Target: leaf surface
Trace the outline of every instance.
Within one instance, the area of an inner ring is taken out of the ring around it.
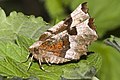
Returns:
[[[120,78],[119,73],[120,75],[120,68],[119,70],[120,62],[119,64],[120,58],[120,53],[115,49],[109,46],[104,44],[105,43],[99,42],[98,42],[94,43],[94,44],[90,46],[90,50],[92,50],[96,52],[99,52],[102,57],[102,65],[100,71],[98,73],[99,79],[102,80],[119,80]]]
[[[33,38],[37,40],[39,35],[45,31],[48,27],[51,27],[49,26],[48,26],[46,22],[45,23],[41,17],[34,18],[36,17],[32,16],[25,16],[24,14],[19,12],[20,13],[15,12],[15,11],[10,13],[10,14],[7,18],[5,13],[1,8],[0,10],[0,22],[1,20],[0,25],[0,40],[10,40],[12,41],[16,39],[16,35],[20,34],[23,35],[27,36],[28,37]]]

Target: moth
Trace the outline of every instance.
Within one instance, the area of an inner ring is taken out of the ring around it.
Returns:
[[[42,68],[42,63],[53,64],[53,63],[56,64],[63,63],[74,60],[79,60],[82,55],[87,55],[88,49],[87,49],[90,44],[94,41],[97,40],[98,36],[96,32],[95,26],[94,23],[94,19],[90,17],[88,13],[87,2],[80,4],[65,20],[61,21],[49,29],[40,36],[39,40],[34,43],[34,44],[29,47],[29,50],[32,56],[31,59],[31,61],[34,57],[34,59],[38,60],[39,64],[40,64],[40,68]]]

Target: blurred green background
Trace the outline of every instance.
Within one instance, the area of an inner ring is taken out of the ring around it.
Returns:
[[[1,6],[8,16],[9,14],[9,13],[13,11],[22,12],[27,15],[35,15],[36,17],[41,16],[42,16],[45,21],[49,23],[54,24],[59,21],[62,20],[70,14],[77,6],[83,2],[88,2],[89,14],[90,12],[91,17],[95,18],[95,24],[97,27],[97,32],[99,36],[99,37],[98,41],[95,42],[89,47],[91,51],[93,51],[98,53],[102,56],[103,62],[102,60],[102,65],[100,70],[97,74],[97,77],[101,80],[119,80],[120,78],[120,67],[119,69],[120,63],[120,52],[119,52],[115,49],[109,46],[105,45],[104,40],[112,35],[119,37],[120,37],[120,1],[118,0],[0,0],[0,8]]]

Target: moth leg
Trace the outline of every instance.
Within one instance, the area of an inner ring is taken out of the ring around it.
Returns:
[[[39,58],[39,62],[40,70],[41,68],[44,72],[46,70],[42,67],[41,60]]]
[[[32,55],[31,59],[28,66],[27,71],[29,70],[32,64],[33,59],[34,55]]]
[[[45,61],[50,67],[51,65],[47,59],[45,57]]]
[[[39,63],[40,69],[46,72],[51,72],[49,71],[44,69],[41,63],[41,60],[39,58]]]

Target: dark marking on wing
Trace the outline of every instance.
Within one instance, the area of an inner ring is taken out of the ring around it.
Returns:
[[[48,34],[42,34],[39,39],[41,41],[43,41],[51,37],[51,36],[46,35]]]
[[[70,35],[77,35],[77,33],[76,26],[75,26],[71,28],[70,27],[72,23],[72,17],[70,16],[65,20],[64,24],[67,26],[67,30]]]
[[[87,2],[86,2],[82,4],[82,8],[81,9],[84,13],[88,13]]]
[[[63,24],[64,25],[60,25],[62,26],[60,27],[55,31],[57,32],[50,31],[52,30],[47,30],[47,32],[49,32],[53,34],[57,34],[65,30],[66,30],[67,26]]]
[[[71,28],[70,28],[67,30],[70,35],[77,35],[77,33],[76,26],[75,26]]]
[[[67,28],[71,26],[72,22],[72,17],[70,16],[64,20],[64,25],[68,26],[67,27]]]
[[[72,24],[72,17],[70,15],[69,17],[65,19],[63,25],[59,25],[61,26],[57,28],[59,29],[56,30],[56,32],[50,31],[52,30],[47,30],[47,32],[49,32],[53,34],[57,34],[65,30],[69,29],[71,24]]]
[[[63,47],[60,57],[63,57],[64,58],[66,54],[66,51],[71,48],[70,47],[69,37],[70,36],[66,35],[62,38],[63,43]]]
[[[96,30],[96,26],[94,24],[94,18],[90,18],[89,21],[88,25],[91,29]]]

